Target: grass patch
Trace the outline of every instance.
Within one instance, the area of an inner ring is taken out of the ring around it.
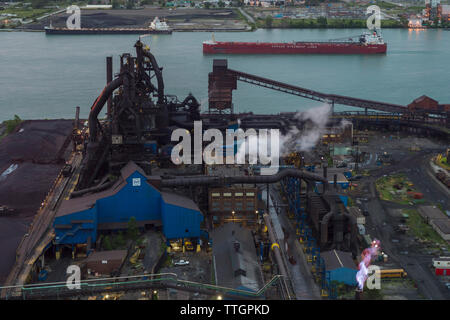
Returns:
[[[2,124],[2,126],[5,126],[6,128],[5,132],[0,137],[0,139],[4,137],[13,132],[20,123],[24,121],[18,116],[16,115],[15,114],[14,119],[10,120],[5,120]]]
[[[375,182],[376,188],[380,195],[380,199],[382,200],[395,202],[401,204],[410,204],[408,203],[413,200],[413,196],[407,193],[410,192],[412,193],[417,192],[413,187],[413,184],[408,180],[404,174],[395,175],[383,177],[379,179]]]
[[[450,170],[450,165],[447,160],[447,157],[442,157],[444,156],[439,155],[435,160],[434,162],[439,166],[444,169],[448,171]]]
[[[232,10],[238,15],[239,19],[243,21],[248,25],[250,26],[252,31],[257,29],[257,25],[255,23],[251,23],[247,18],[247,17],[242,14],[240,10],[236,9]],[[246,13],[249,15],[251,15],[248,12]]]
[[[407,221],[407,225],[409,226],[410,230],[409,232],[416,237],[424,241],[430,242],[437,245],[441,246],[445,246],[449,251],[450,247],[446,241],[429,225],[425,223],[423,219],[417,211],[413,209],[402,209],[403,213],[408,213],[409,217]]]
[[[364,292],[363,296],[365,300],[383,300],[384,295],[382,294],[381,290],[373,289],[366,289]]]
[[[10,8],[0,11],[2,13],[12,14],[16,14],[18,16],[10,18],[19,18],[27,20],[40,17],[41,16],[47,13],[51,13],[53,9],[43,9],[45,8],[39,9],[34,9],[30,7],[13,7],[15,8]]]

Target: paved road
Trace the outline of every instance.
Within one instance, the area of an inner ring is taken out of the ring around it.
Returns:
[[[443,205],[448,208],[448,197],[446,197],[445,192],[438,184],[439,182],[428,173],[429,167],[428,166],[431,151],[412,156],[404,160],[401,164],[383,167],[379,170],[368,180],[371,198],[368,207],[372,223],[375,226],[372,235],[376,236],[381,242],[383,250],[387,253],[391,260],[398,263],[418,285],[418,289],[426,299],[441,300],[450,298],[448,293],[429,268],[431,257],[426,255],[408,254],[400,254],[402,248],[397,248],[392,242],[392,235],[395,235],[392,225],[389,224],[389,219],[386,204],[378,199],[375,189],[374,183],[377,177],[399,171],[403,171],[419,190],[423,192],[426,199],[432,202],[437,202],[444,199]]]
[[[255,20],[247,13],[242,8],[238,8],[241,13],[242,14],[246,17],[249,22],[254,24],[255,22]]]

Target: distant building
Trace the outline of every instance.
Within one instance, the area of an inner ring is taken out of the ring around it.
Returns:
[[[81,8],[84,9],[93,9],[91,10],[100,9],[112,9],[112,5],[106,4],[98,4],[94,5],[87,5]]]
[[[85,260],[85,265],[87,269],[87,273],[94,275],[96,274],[101,275],[105,275],[109,276],[111,273],[116,272],[120,270],[124,262],[128,252],[127,250],[111,250],[107,251],[96,251],[90,254]]]
[[[408,22],[408,27],[411,28],[422,28],[423,24],[423,19],[416,17],[412,18],[410,18]]]
[[[450,21],[450,5],[442,5],[442,20]]]
[[[439,112],[450,112],[450,104],[439,104],[439,102],[425,95],[423,95],[414,100],[407,106],[409,111],[414,112],[420,112],[420,111],[424,112],[428,111]]]
[[[433,228],[444,240],[449,241],[450,239],[450,219],[438,208],[434,206],[420,206],[418,210],[420,214],[427,224],[431,225]]]
[[[234,187],[232,188],[211,188],[208,193],[209,199],[209,213],[213,218],[213,223],[216,225],[226,222],[234,222],[241,223],[245,225],[255,223],[257,219],[257,208],[258,200],[257,198],[258,188],[244,188]]]

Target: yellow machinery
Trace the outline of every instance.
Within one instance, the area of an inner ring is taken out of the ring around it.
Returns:
[[[403,278],[407,276],[407,274],[405,270],[403,269],[383,269],[379,271],[381,280],[382,279],[389,278]]]
[[[181,240],[171,240],[170,242],[170,246],[167,248],[172,248],[168,252],[172,251],[174,252],[178,252],[182,251],[182,247]]]
[[[186,239],[185,238],[184,245],[187,251],[194,251],[194,247],[191,241]]]
[[[301,157],[300,152],[292,152],[286,156],[284,160],[286,164],[291,165],[292,165],[296,168],[300,168],[301,166]]]
[[[138,248],[135,253],[131,256],[129,260],[132,265],[136,264],[138,259],[141,252],[140,248],[139,250]]]

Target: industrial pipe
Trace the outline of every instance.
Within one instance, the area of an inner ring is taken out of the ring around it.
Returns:
[[[104,105],[107,101],[114,91],[116,89],[123,83],[123,77],[119,77],[112,81],[107,85],[105,87],[100,95],[96,100],[91,108],[89,116],[89,127],[90,141],[95,142],[97,138],[97,123],[98,119],[97,118]]]
[[[274,253],[275,258],[281,275],[284,277],[284,282],[286,286],[286,290],[288,290],[286,282],[286,280],[290,279],[289,277],[283,261],[282,258],[279,243],[278,245],[278,240],[275,235],[271,221],[270,217],[266,212],[263,216],[263,218],[267,227],[270,240],[272,242],[272,246],[271,247]]]
[[[167,179],[161,181],[161,186],[164,187],[188,186],[195,185],[217,185],[240,184],[264,184],[277,182],[288,176],[306,180],[319,181],[324,184],[324,193],[326,193],[328,189],[328,180],[319,175],[297,169],[283,169],[283,170],[274,175],[246,176],[227,176],[223,177],[213,176],[204,176],[184,178]]]
[[[114,185],[115,181],[111,181],[107,183],[106,183],[96,186],[89,188],[84,189],[76,191],[74,191],[70,194],[71,198],[73,198],[81,196],[87,193],[94,192],[99,192],[107,189],[113,185]]]
[[[135,45],[138,58],[139,60],[141,52],[143,56],[147,57],[150,61],[157,80],[158,86],[158,99],[157,103],[159,104],[163,104],[164,102],[164,85],[161,68],[159,67],[155,58],[153,54],[143,48],[143,44],[141,41],[137,41]]]

